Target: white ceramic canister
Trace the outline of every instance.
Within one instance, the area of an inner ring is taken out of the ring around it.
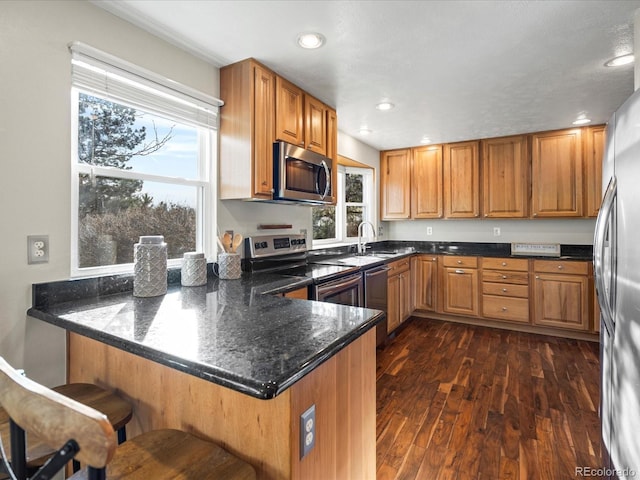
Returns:
[[[190,287],[206,285],[207,281],[206,260],[204,253],[198,252],[188,252],[183,255],[181,274],[181,285]]]
[[[167,245],[164,241],[164,237],[160,235],[155,236],[139,236],[139,243],[134,244],[134,284],[133,295],[137,297],[152,297],[166,294],[167,290]]]

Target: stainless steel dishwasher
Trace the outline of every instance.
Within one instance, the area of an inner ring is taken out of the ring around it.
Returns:
[[[385,312],[385,319],[377,325],[376,336],[376,345],[378,346],[384,343],[387,338],[387,280],[389,267],[384,265],[368,269],[363,271],[364,281],[364,293],[365,299],[364,306],[367,308],[377,309]]]

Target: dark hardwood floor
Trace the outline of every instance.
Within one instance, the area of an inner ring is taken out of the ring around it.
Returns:
[[[600,457],[600,423],[598,415],[599,389],[599,356],[597,343],[572,340],[432,320],[413,317],[389,345],[377,353],[377,480],[396,479],[434,480],[439,479],[521,479],[559,480],[576,478],[576,466],[602,468]]]

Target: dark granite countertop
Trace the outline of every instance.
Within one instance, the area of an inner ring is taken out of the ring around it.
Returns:
[[[124,275],[34,285],[34,306],[27,311],[30,316],[212,382],[261,399],[273,398],[382,320],[384,315],[380,311],[269,295],[303,287],[311,283],[308,278],[244,273],[240,280],[219,280],[211,276],[207,285],[200,287],[182,287],[178,284],[170,285],[166,295],[149,298],[137,298],[132,295],[132,277]]]

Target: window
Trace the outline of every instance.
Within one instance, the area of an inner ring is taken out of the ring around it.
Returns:
[[[204,251],[210,258],[214,253],[209,232],[215,231],[215,201],[214,182],[216,142],[215,131],[219,101],[174,83],[168,88],[154,75],[84,45],[71,45],[72,60],[72,276],[132,271],[134,245],[142,235],[164,235],[168,248],[169,266],[179,265],[184,253],[190,251]]]
[[[360,168],[339,166],[338,177],[338,201],[336,206],[314,207],[312,215],[313,223],[313,235],[314,245],[329,243],[344,243],[357,240],[358,234],[358,225],[363,221],[375,222],[373,170],[368,168]],[[371,232],[369,228],[365,230],[365,235],[370,236]]]

